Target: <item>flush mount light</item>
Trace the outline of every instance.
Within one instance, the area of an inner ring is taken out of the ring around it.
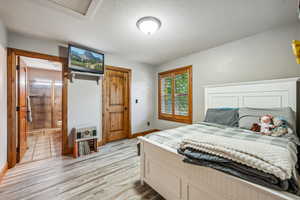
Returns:
[[[161,26],[161,21],[155,17],[147,16],[148,17],[144,17],[138,20],[136,24],[138,28],[139,29],[144,33],[150,35],[155,33]]]

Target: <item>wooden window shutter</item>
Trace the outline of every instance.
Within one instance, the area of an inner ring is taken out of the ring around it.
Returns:
[[[192,66],[188,66],[186,67],[180,68],[173,70],[168,71],[159,73],[159,84],[158,82],[159,88],[158,92],[159,100],[159,119],[161,119],[179,122],[186,123],[192,123]]]

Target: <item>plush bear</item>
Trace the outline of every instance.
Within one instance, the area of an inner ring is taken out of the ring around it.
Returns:
[[[272,131],[271,131],[275,126],[273,124],[273,120],[272,122],[273,117],[270,115],[265,115],[261,117],[260,120],[260,124],[259,122],[260,128],[260,133],[264,134],[265,135],[271,135],[272,133]]]
[[[288,133],[288,128],[287,121],[282,117],[274,117],[273,119],[273,123],[275,127],[274,128],[272,131],[272,132],[271,136],[275,136],[278,137]]]
[[[254,123],[251,128],[250,130],[256,132],[260,132],[260,125],[256,123]]]

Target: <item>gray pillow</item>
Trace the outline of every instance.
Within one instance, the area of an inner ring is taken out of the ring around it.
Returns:
[[[234,127],[238,127],[238,123],[239,119],[238,109],[230,108],[212,108],[207,110],[206,115],[204,122],[214,123],[229,126]]]
[[[295,133],[296,127],[296,119],[295,114],[291,108],[290,107],[276,108],[250,108],[244,107],[246,108],[240,108],[239,111],[239,116],[240,118],[239,123],[239,127],[242,128],[250,129],[253,124],[254,123],[258,123],[259,121],[259,117],[265,115],[269,114],[273,116],[274,117],[279,117],[279,116],[283,117],[287,120],[289,128],[290,127]]]

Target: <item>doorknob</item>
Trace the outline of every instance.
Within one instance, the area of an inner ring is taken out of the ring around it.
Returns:
[[[127,110],[127,107],[124,107],[124,110]]]

